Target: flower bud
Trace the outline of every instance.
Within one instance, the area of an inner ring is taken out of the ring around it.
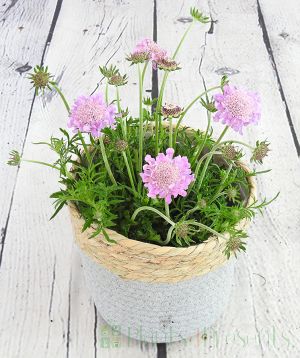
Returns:
[[[238,197],[239,196],[239,192],[236,188],[232,187],[229,187],[226,192],[226,195],[228,199],[232,202],[236,202],[235,201]]]
[[[172,71],[179,70],[180,68],[178,63],[174,60],[166,58],[161,58],[156,61],[156,63],[158,68],[165,71]]]
[[[149,52],[134,52],[128,56],[127,57],[126,59],[131,62],[132,62],[132,64],[144,63],[144,62],[149,60],[150,59],[150,55]]]
[[[227,144],[222,147],[222,153],[225,159],[232,160],[236,160],[240,158],[241,154],[241,152],[237,150],[236,149],[232,144]]]
[[[186,239],[189,235],[189,227],[187,223],[180,223],[176,228],[176,234],[179,238]]]
[[[256,147],[253,152],[251,159],[251,161],[257,162],[261,164],[262,164],[263,160],[267,155],[270,150],[269,147],[269,143],[268,143],[265,141],[261,142],[257,141],[256,146]]]
[[[118,152],[122,152],[126,150],[128,147],[128,142],[124,140],[120,139],[116,141],[115,146],[115,147]]]
[[[48,67],[38,66],[37,65],[34,69],[34,73],[31,73],[29,76],[29,80],[30,78],[32,84],[35,89],[37,94],[39,90],[42,90],[42,93],[46,87],[49,87],[50,80],[53,76],[48,72]]]
[[[108,83],[117,87],[119,86],[123,86],[123,85],[127,84],[127,76],[125,75],[123,76],[119,74],[116,74],[109,78]]]
[[[176,105],[168,104],[164,104],[166,105],[162,106],[161,112],[164,118],[178,118],[182,113],[183,109],[180,107]]]
[[[10,153],[10,157],[7,163],[8,165],[15,166],[19,166],[21,161],[21,156],[19,152],[15,150],[12,150]]]
[[[109,145],[111,143],[111,139],[108,137],[110,136],[104,135],[103,142],[105,145]]]

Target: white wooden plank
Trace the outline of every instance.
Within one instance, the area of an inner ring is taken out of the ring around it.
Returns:
[[[107,348],[101,346],[100,333],[104,323],[101,317],[95,314],[94,305],[86,289],[79,260],[73,245],[73,237],[67,211],[65,211],[52,222],[47,221],[53,211],[48,195],[57,189],[57,174],[41,167],[22,165],[19,174],[13,206],[7,234],[2,266],[0,272],[1,277],[0,284],[1,293],[0,304],[1,329],[0,342],[0,355],[7,357],[84,357],[126,357],[128,353],[133,357],[156,357],[156,345],[147,345],[131,340],[129,348],[126,337],[120,336],[120,348]],[[62,6],[49,51],[45,60],[52,72],[57,74],[66,96],[72,100],[79,95],[91,93],[99,79],[98,65],[103,64],[112,56],[117,63],[129,51],[140,37],[152,35],[152,18],[153,4],[148,1],[130,2],[114,1],[107,3],[79,1],[75,4],[70,0],[65,0]],[[57,95],[51,94],[44,100],[37,100],[34,107],[24,156],[49,160],[49,152],[44,148],[33,146],[31,142],[48,138],[52,134],[58,132],[57,128],[65,125],[67,117],[64,108]],[[129,86],[124,98],[128,104],[135,104],[133,90],[137,91],[136,78],[130,78]]]
[[[250,231],[247,253],[238,260],[235,288],[231,303],[220,321],[210,330],[206,342],[196,337],[186,342],[168,345],[168,357],[190,357],[206,355],[213,357],[262,357],[298,356],[300,348],[299,340],[296,336],[299,319],[299,312],[296,301],[300,271],[297,265],[297,253],[300,245],[297,239],[299,235],[299,169],[297,155],[272,66],[269,60],[258,21],[256,1],[239,1],[231,2],[209,1],[209,11],[216,22],[212,34],[206,34],[206,46],[202,49],[198,39],[202,36],[200,30],[198,34],[193,33],[185,45],[179,59],[183,66],[182,70],[172,76],[165,97],[184,106],[198,93],[202,78],[192,70],[191,64],[198,64],[202,55],[201,71],[207,86],[212,86],[219,81],[219,74],[226,68],[228,73],[235,73],[230,79],[235,83],[259,90],[263,100],[263,117],[260,126],[249,128],[245,131],[244,139],[252,141],[268,137],[272,144],[272,151],[265,165],[273,168],[273,173],[258,178],[259,196],[272,196],[280,189],[281,194],[277,201],[267,208],[264,217],[257,217]],[[161,45],[174,44],[178,37],[178,19],[186,14],[189,3],[183,1],[170,8],[164,1],[158,1],[158,28],[163,28],[165,32],[159,32]],[[190,125],[203,126],[204,117],[193,111],[187,120]],[[208,4],[198,3],[201,8],[208,9]],[[216,124],[217,133],[222,126]],[[266,277],[266,282],[260,275]]]
[[[270,43],[270,50],[272,51],[271,60],[273,54],[273,62],[277,72],[286,102],[288,111],[297,136],[298,142],[300,137],[300,105],[297,94],[295,89],[299,87],[300,57],[300,22],[299,17],[295,15],[299,13],[300,9],[300,5],[299,1],[291,0],[284,2],[277,1],[275,3],[269,0],[260,0],[259,3],[261,10],[261,15],[266,27],[266,32],[265,36],[268,45],[268,38]]]
[[[22,150],[23,143],[27,128],[33,96],[29,81],[24,81],[25,73],[36,63],[40,63],[45,46],[54,12],[56,3],[48,0],[37,1],[20,1],[8,1],[0,6],[0,51],[1,55],[0,64],[1,83],[0,88],[0,115],[1,119],[0,134],[1,138],[0,147],[0,189],[1,205],[0,216],[1,244],[5,234],[7,218],[11,203],[11,199],[16,179],[17,168],[9,167],[5,164],[8,158],[8,153],[11,148]]]

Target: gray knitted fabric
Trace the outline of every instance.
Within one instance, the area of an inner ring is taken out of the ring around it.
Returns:
[[[226,308],[229,298],[233,281],[234,266],[232,259],[220,268],[202,276],[176,283],[149,283],[137,281],[131,281],[122,279],[98,264],[79,249],[84,270],[87,286],[95,302],[98,311],[105,321],[112,326],[117,326],[121,333],[132,338],[153,343],[178,341],[197,334],[212,325],[220,316]]]

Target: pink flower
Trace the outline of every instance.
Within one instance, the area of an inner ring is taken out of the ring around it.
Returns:
[[[217,111],[214,117],[214,121],[220,121],[225,124],[231,127],[236,131],[242,134],[243,127],[248,125],[252,123],[257,124],[260,118],[261,114],[260,103],[260,99],[257,93],[238,88],[234,86],[226,85],[222,94],[218,94],[214,95],[215,104]]]
[[[145,160],[148,164],[143,165],[143,173],[140,174],[145,185],[148,190],[148,196],[155,199],[158,194],[158,198],[164,198],[167,204],[171,203],[172,195],[175,199],[179,195],[185,197],[187,194],[186,190],[191,182],[195,180],[194,176],[191,172],[190,165],[186,157],[177,156],[173,159],[174,151],[173,147],[166,150],[166,155],[163,153],[159,153],[155,159],[148,155],[146,155]]]
[[[133,52],[133,54],[144,53],[148,53],[150,58],[153,62],[153,66],[156,67],[156,63],[161,60],[167,57],[167,51],[161,48],[157,43],[150,39],[146,38],[145,38],[137,44]]]
[[[95,137],[99,137],[103,128],[109,127],[114,128],[115,124],[116,110],[114,105],[106,105],[102,94],[96,94],[91,96],[81,96],[77,98],[71,110],[71,111],[68,123],[68,127],[73,128],[74,132],[78,132],[78,131],[90,133]]]

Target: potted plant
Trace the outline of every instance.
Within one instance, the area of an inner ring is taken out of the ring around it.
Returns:
[[[258,123],[260,116],[260,99],[256,93],[230,85],[226,76],[222,77],[220,84],[204,91],[183,108],[173,104],[163,104],[164,88],[169,75],[180,69],[176,58],[184,39],[195,22],[206,23],[210,20],[194,7],[191,12],[193,21],[185,33],[172,57],[156,43],[148,39],[143,39],[126,59],[137,68],[139,83],[138,99],[139,115],[136,119],[121,105],[119,88],[126,85],[128,79],[114,66],[100,67],[101,75],[106,79],[105,92],[79,97],[71,107],[46,67],[36,66],[30,78],[37,94],[47,88],[58,92],[67,110],[69,127],[73,133],[60,128],[61,137],[52,137],[45,144],[58,155],[54,163],[26,160],[16,151],[12,151],[9,164],[18,166],[22,160],[49,166],[58,172],[61,188],[50,196],[55,200],[54,217],[66,204],[69,208],[77,245],[81,256],[87,284],[100,313],[108,323],[119,326],[121,332],[133,338],[153,342],[169,342],[186,338],[211,325],[225,309],[233,277],[234,261],[230,258],[245,249],[247,235],[245,229],[256,213],[273,200],[257,203],[254,178],[258,172],[251,170],[241,160],[244,147],[251,150],[251,161],[261,164],[269,150],[269,142],[257,141],[254,147],[239,141],[226,139],[225,135],[232,129],[241,134],[245,126]],[[158,98],[145,98],[143,86],[147,69],[151,66],[164,73]],[[185,115],[195,103],[201,103],[207,113],[207,126],[203,131],[184,126]],[[214,140],[211,119],[223,124],[224,128],[220,136]],[[114,87],[115,97],[109,98],[108,86]]]

